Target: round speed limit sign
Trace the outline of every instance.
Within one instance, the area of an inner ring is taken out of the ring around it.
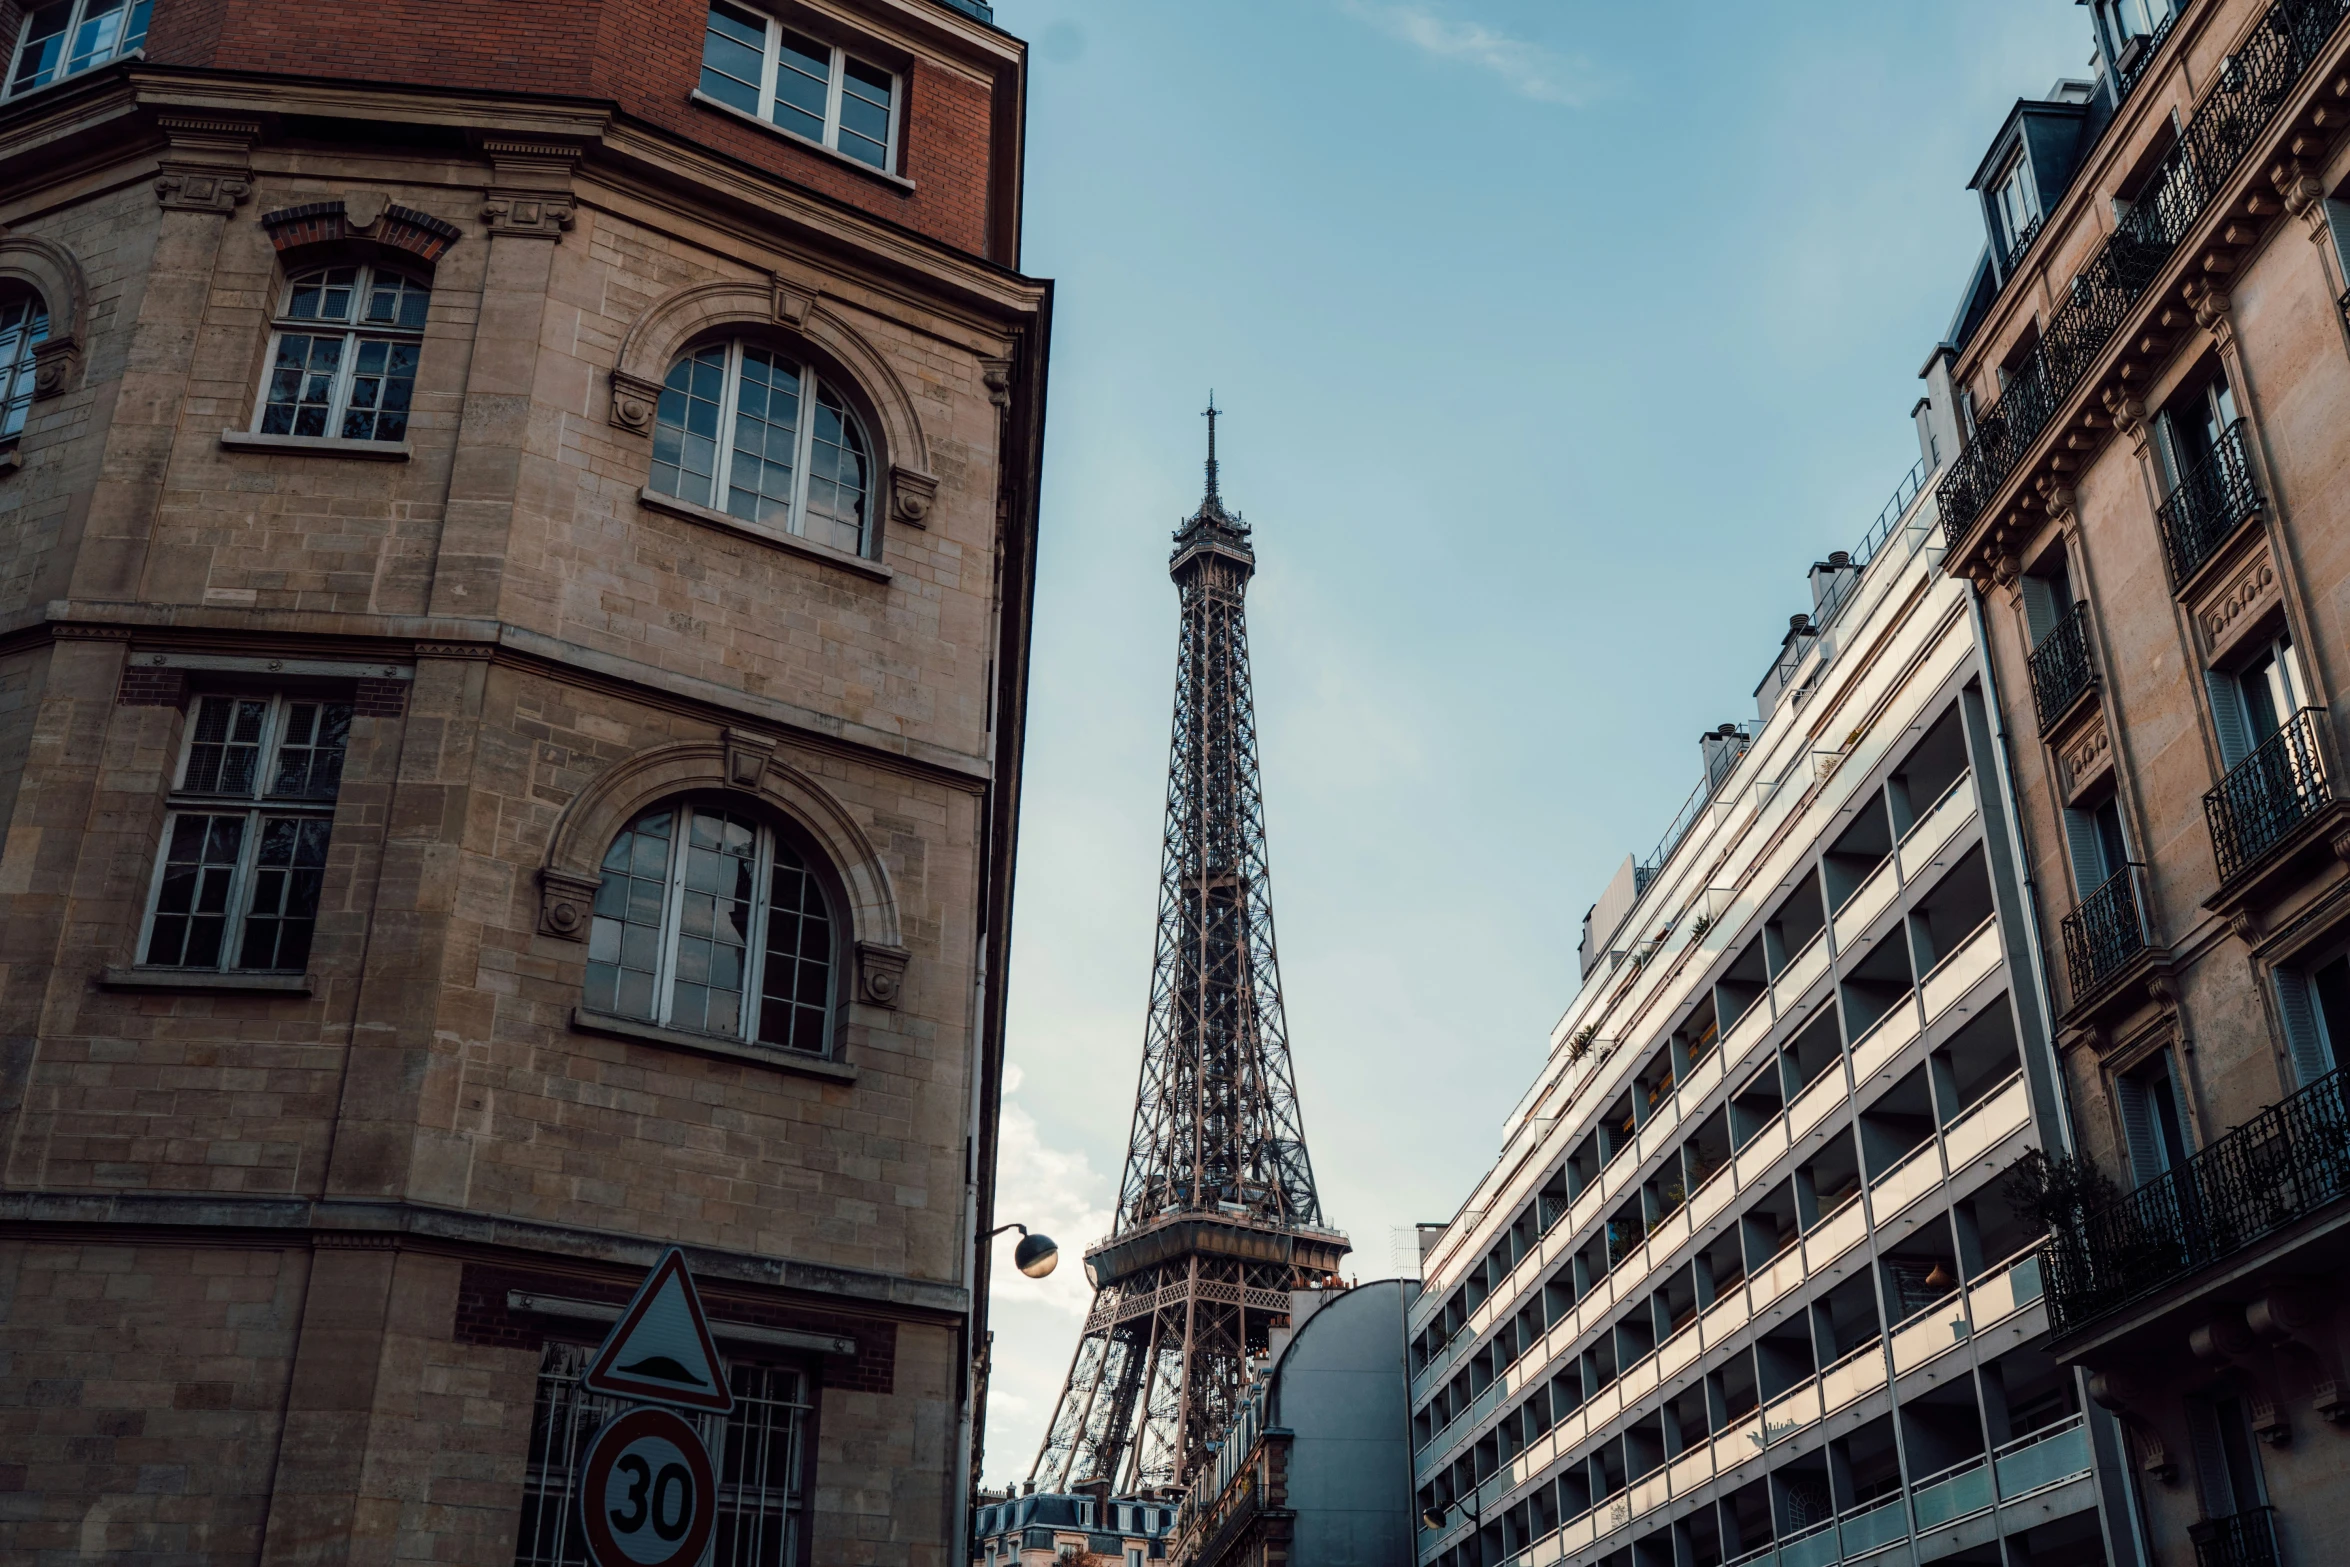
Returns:
[[[585,1536],[597,1567],[696,1567],[709,1543],[715,1523],[715,1486],[712,1462],[698,1431],[682,1417],[662,1408],[638,1408],[612,1419],[593,1439],[581,1472],[580,1498]]]

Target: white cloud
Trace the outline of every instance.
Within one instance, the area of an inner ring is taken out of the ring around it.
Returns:
[[[1539,43],[1513,37],[1477,22],[1446,17],[1423,5],[1377,0],[1339,0],[1341,10],[1434,58],[1465,63],[1491,72],[1520,97],[1578,107],[1589,101],[1594,91],[1591,66],[1584,60],[1563,55]]]

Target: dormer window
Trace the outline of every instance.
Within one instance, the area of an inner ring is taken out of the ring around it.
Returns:
[[[153,0],[58,0],[54,3],[33,8],[18,37],[4,96],[12,97],[109,62],[144,46]]]
[[[2029,162],[2020,149],[1998,176],[1993,188],[1993,204],[2001,230],[1999,241],[2004,259],[2003,271],[2011,271],[2038,232],[2042,210]]]
[[[2107,32],[2109,45],[2116,59],[2136,63],[2129,47],[2135,38],[2152,38],[2171,16],[2168,0],[2099,0],[2098,12]],[[2138,51],[2143,52],[2146,46],[2141,44]]]
[[[708,11],[700,95],[886,172],[895,172],[901,83],[898,75],[759,13],[714,0]]]

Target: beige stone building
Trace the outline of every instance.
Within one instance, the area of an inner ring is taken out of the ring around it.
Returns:
[[[946,1564],[963,1550],[975,1422],[1051,290],[1018,270],[1026,50],[975,0],[402,0],[362,9],[217,0],[0,0],[0,961],[0,1561],[576,1563],[575,1459],[601,1413],[576,1387],[582,1360],[664,1246],[686,1248],[736,1385],[720,1469],[720,1563]]]
[[[2141,1548],[2163,1567],[2326,1563],[2350,1557],[2350,1409],[2341,1380],[2350,1144],[2341,1069],[2350,1052],[2350,824],[2341,796],[2345,681],[2350,681],[2350,304],[2343,259],[2350,246],[2350,33],[2342,0],[2098,0],[2096,76],[2019,104],[1977,174],[1992,241],[1948,340],[1930,361],[1923,429],[1947,468],[1938,485],[1950,570],[1973,579],[1983,597],[2048,967],[2078,1155],[2098,1174],[2050,1193],[2047,1285],[2057,1353],[2125,1428]]]

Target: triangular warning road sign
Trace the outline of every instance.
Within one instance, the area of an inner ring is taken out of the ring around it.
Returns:
[[[702,1305],[681,1252],[673,1247],[665,1254],[637,1291],[581,1380],[585,1390],[611,1396],[723,1413],[732,1411],[734,1403],[726,1372],[715,1350]]]

